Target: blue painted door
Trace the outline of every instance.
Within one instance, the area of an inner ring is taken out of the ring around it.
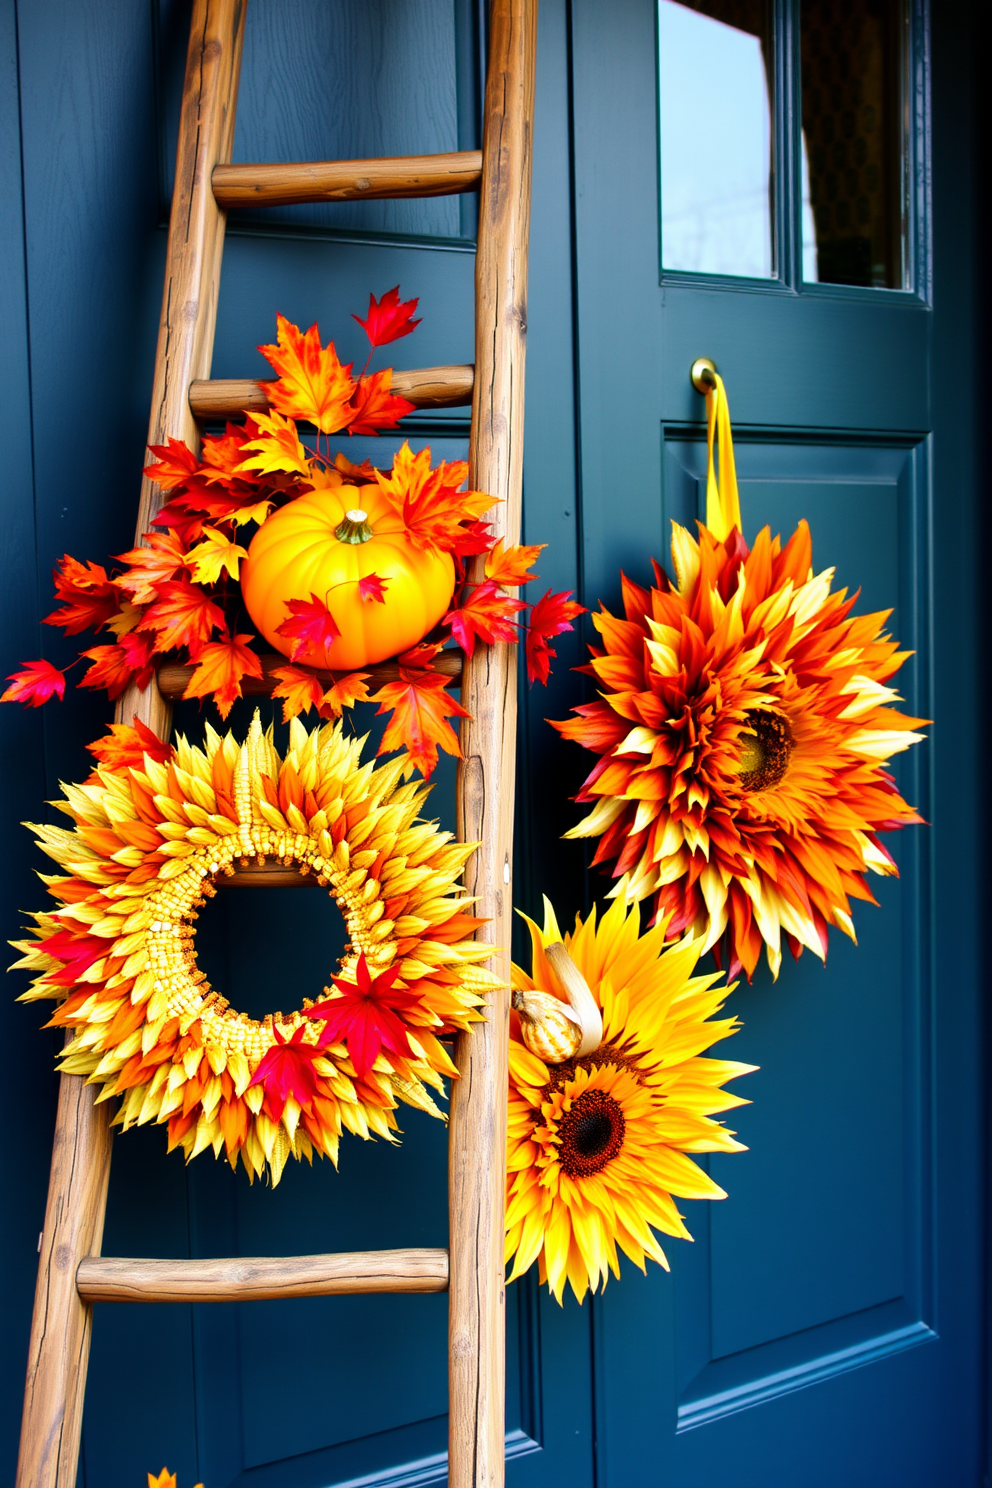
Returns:
[[[858,218],[828,127],[834,103],[801,114],[802,26],[792,3],[655,7],[654,0],[541,0],[529,331],[525,539],[544,542],[542,581],[613,603],[621,566],[641,578],[649,555],[664,556],[669,518],[690,519],[700,506],[701,406],[686,377],[693,357],[710,354],[729,380],[747,527],[811,518],[817,554],[874,605],[896,604],[895,631],[919,653],[907,676],[911,706],[937,723],[900,782],[933,824],[896,844],[903,876],[858,916],[859,949],[835,939],[826,972],[809,960],[733,994],[744,1023],[735,1056],[761,1065],[738,1125],[750,1152],[713,1162],[729,1202],[689,1208],[696,1245],[671,1245],[672,1274],[626,1272],[600,1299],[558,1308],[527,1278],[511,1291],[507,1431],[509,1488],[629,1488],[645,1484],[974,1488],[981,1476],[982,1029],[978,1011],[981,794],[976,749],[976,429],[965,390],[974,375],[973,7],[951,0],[885,33],[898,73],[901,236],[872,255],[824,216],[831,171]],[[187,2],[0,0],[3,361],[8,402],[3,479],[3,675],[27,655],[69,659],[45,629],[51,567],[64,551],[96,559],[129,546],[146,422]],[[164,1463],[207,1488],[412,1487],[445,1481],[444,1299],[421,1296],[206,1308],[97,1309],[80,1479],[90,1488],[127,1488]],[[450,149],[474,145],[482,48],[476,0],[250,0],[236,158],[291,159]],[[157,1130],[132,1132],[116,1143],[105,1249],[117,1254],[224,1254],[444,1243],[445,1139],[441,1126],[411,1111],[402,1147],[345,1142],[340,1169],[291,1170],[273,1194],[201,1156],[187,1171]],[[399,349],[411,365],[471,359],[472,202],[444,200],[282,211],[232,229],[227,243],[214,375],[250,376],[278,309],[358,352],[348,313],[396,282],[421,297],[423,328]],[[1,1480],[11,1481],[53,1109],[52,1038],[38,1033],[38,1008],[4,1004],[5,1207],[3,1213]],[[533,912],[547,890],[566,914],[602,891],[578,844],[562,842],[584,761],[545,724],[580,698],[581,639],[562,636],[550,691],[523,696],[517,873],[519,903]],[[211,976],[249,1011],[324,985],[340,931],[325,902],[305,889],[218,896],[203,923]],[[13,934],[40,862],[17,823],[90,767],[84,746],[106,722],[97,699],[78,694],[37,716],[0,708],[3,918]],[[706,237],[670,163],[687,134],[703,143],[718,100],[747,176],[737,221]],[[714,24],[734,76],[704,75],[688,125],[671,83],[685,26]],[[848,9],[809,5],[807,102],[830,57],[844,57]],[[411,438],[447,455],[464,450],[468,423],[459,412],[414,423]],[[453,777],[441,773],[436,812],[450,820]],[[753,117],[765,89],[766,145]]]
[[[970,510],[961,482],[969,428],[939,370],[940,318],[961,312],[940,218],[951,202],[953,166],[940,125],[929,135],[931,59],[941,88],[949,17],[939,6],[932,49],[924,6],[648,0],[575,0],[573,33],[579,391],[585,600],[617,601],[619,567],[645,582],[648,556],[665,557],[671,518],[690,525],[704,512],[705,444],[689,369],[696,356],[711,356],[726,380],[734,423],[746,536],[768,523],[785,536],[808,517],[817,571],[832,565],[869,611],[894,606],[893,630],[916,654],[903,677],[910,711],[936,720],[930,741],[896,767],[901,787],[932,824],[895,842],[901,878],[882,883],[878,907],[857,906],[858,948],[834,931],[826,970],[807,953],[773,984],[764,968],[731,999],[744,1024],[734,1055],[760,1065],[737,1123],[748,1154],[714,1158],[711,1170],[731,1198],[689,1219],[697,1243],[673,1255],[672,1275],[628,1276],[596,1306],[597,1481],[612,1488],[640,1482],[749,1485],[975,1484],[980,1446],[980,1185],[966,1131],[975,1131],[979,1092],[969,889],[957,875],[975,847],[959,804],[976,790],[963,737],[975,657],[962,623],[974,595],[953,557]]]

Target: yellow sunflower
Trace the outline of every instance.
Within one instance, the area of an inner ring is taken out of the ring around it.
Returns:
[[[713,1115],[748,1102],[720,1087],[755,1067],[702,1056],[704,1050],[738,1029],[736,1018],[715,1019],[731,987],[715,987],[719,974],[693,976],[702,945],[688,938],[666,949],[664,926],[639,934],[639,909],[616,900],[598,922],[595,910],[563,938],[546,899],[544,930],[528,919],[533,949],[532,975],[513,966],[514,1014],[511,1024],[507,1202],[507,1259],[515,1257],[511,1281],[538,1261],[540,1276],[560,1303],[567,1282],[579,1300],[619,1270],[618,1247],[643,1270],[648,1257],[669,1268],[655,1232],[690,1239],[675,1198],[724,1198],[724,1191],[686,1154],[745,1150]],[[570,1003],[545,951],[560,942],[602,1013],[602,1038],[597,1048],[551,1064],[525,1045],[546,1006],[541,994]]]
[[[623,579],[624,617],[603,610],[592,618],[602,640],[586,670],[594,677],[599,695],[555,728],[601,756],[576,798],[593,809],[567,836],[600,838],[594,863],[612,863],[618,895],[651,900],[671,939],[690,931],[736,976],[742,967],[750,979],[764,943],[772,974],[779,974],[783,936],[795,957],[806,947],[825,959],[831,925],[854,937],[851,899],[874,901],[865,875],[898,873],[879,833],[922,820],[897,790],[886,768],[889,758],[920,739],[919,720],[893,709],[900,695],[888,684],[907,656],[883,631],[889,612],[853,616],[854,596],[832,591],[833,569],[813,574],[810,530],[804,520],[785,546],[764,527],[750,550],[734,524],[721,537],[701,523],[698,541],[673,522],[673,584],[658,566],[650,590]]]
[[[52,1025],[73,1030],[60,1067],[103,1087],[99,1099],[122,1098],[115,1120],[122,1125],[168,1123],[170,1147],[181,1146],[188,1159],[207,1148],[277,1183],[288,1157],[336,1156],[341,1130],[390,1138],[399,1100],[441,1116],[426,1086],[439,1090],[456,1071],[438,1036],[471,1026],[495,977],[477,965],[492,949],[471,939],[479,923],[458,884],[465,861],[476,848],[417,818],[429,789],[412,780],[406,755],[379,767],[361,761],[362,740],[346,737],[339,722],[309,732],[295,719],[284,759],[256,717],[245,741],[207,729],[203,750],[180,738],[175,748],[126,728],[93,748],[102,762],[84,785],[67,785],[60,805],[74,827],[35,826],[40,845],[67,873],[44,879],[61,908],[35,916],[34,939],[16,943],[35,979],[24,1000],[57,999]],[[321,1000],[256,1020],[234,1009],[197,968],[194,945],[196,913],[224,875],[270,857],[298,867],[330,890],[345,919],[349,939],[339,972]]]

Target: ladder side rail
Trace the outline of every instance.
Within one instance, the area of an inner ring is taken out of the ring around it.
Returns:
[[[51,1174],[31,1330],[16,1488],[75,1488],[93,1310],[78,1295],[74,1277],[82,1257],[100,1252],[109,1175],[111,1132],[109,1103],[95,1104],[95,1091],[80,1076],[61,1075]],[[192,377],[209,377],[224,223],[209,184],[214,164],[230,158],[244,23],[244,0],[194,0],[178,139],[176,175],[168,240],[166,278],[156,360],[149,442],[161,442],[166,433],[195,442],[199,436],[185,396]],[[143,695],[133,688],[123,698],[117,715],[126,723],[138,716],[163,737],[169,728],[169,707],[159,696],[154,680]],[[157,488],[143,478],[136,540],[146,531],[158,504]]]
[[[506,1119],[508,1071],[508,991],[490,996],[486,1021],[459,1036],[456,1058],[461,1078],[453,1084],[449,1146],[450,1275],[449,1286],[449,1488],[500,1488],[504,1481],[505,1395],[505,1315],[504,1246]],[[494,531],[508,543],[519,541],[521,524],[526,306],[537,0],[493,0],[484,120],[483,163],[476,275],[476,349],[469,482],[500,500],[493,513]],[[459,837],[482,842],[466,870],[466,890],[480,899],[475,911],[489,921],[480,934],[497,949],[491,964],[508,981],[512,914],[512,846],[515,763],[517,658],[514,648],[500,644],[476,650],[463,672],[463,702],[472,716],[462,721],[458,791]]]

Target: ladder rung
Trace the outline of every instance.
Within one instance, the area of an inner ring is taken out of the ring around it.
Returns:
[[[258,1300],[366,1293],[434,1293],[448,1290],[448,1252],[443,1249],[404,1249],[286,1257],[196,1259],[190,1260],[101,1257],[85,1257],[79,1264],[76,1280],[78,1294],[85,1302],[210,1302]]]
[[[275,668],[290,664],[288,657],[277,653],[266,653],[261,656],[263,674],[261,678],[243,677],[241,683],[243,694],[253,696],[270,696],[279,681],[272,674]],[[195,668],[191,665],[167,663],[160,668],[157,674],[158,688],[163,698],[170,701],[181,699]],[[369,691],[399,678],[399,664],[394,660],[362,668],[367,674]],[[458,682],[461,678],[462,656],[460,652],[452,650],[440,653],[432,662],[433,668]],[[335,679],[331,672],[317,672],[316,674],[329,688]]]
[[[390,389],[420,408],[465,406],[471,404],[475,369],[470,365],[455,365],[408,370],[394,370]],[[266,412],[269,407],[265,383],[246,379],[195,380],[189,388],[189,405],[194,417],[200,420],[235,417],[242,413]]]
[[[431,155],[327,162],[240,164],[215,165],[211,179],[214,198],[220,207],[227,209],[369,199],[427,197],[456,194],[478,189],[483,164],[481,150]]]

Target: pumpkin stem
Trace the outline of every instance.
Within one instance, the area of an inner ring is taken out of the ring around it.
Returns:
[[[370,540],[373,536],[373,531],[368,521],[368,514],[361,508],[346,510],[345,516],[335,529],[335,537],[340,541],[354,545],[360,545]]]

